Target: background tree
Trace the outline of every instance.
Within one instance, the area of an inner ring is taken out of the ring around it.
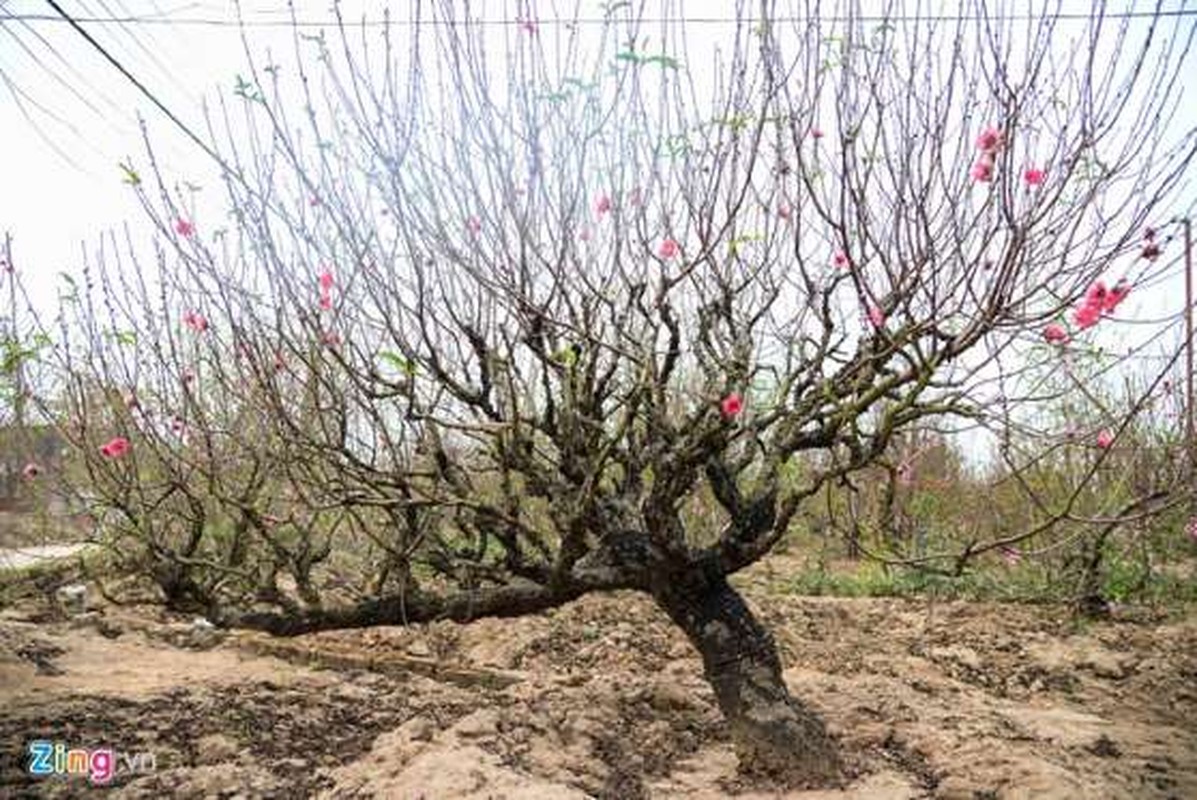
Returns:
[[[1168,136],[1180,99],[1177,72],[1193,36],[1174,19],[1091,16],[1072,23],[1066,45],[1058,10],[1027,16],[1002,4],[964,3],[957,17],[925,16],[898,2],[869,17],[858,3],[736,4],[733,33],[706,50],[672,3],[658,17],[636,3],[609,4],[600,18],[478,20],[444,2],[415,3],[409,21],[312,36],[295,27],[293,64],[257,61],[210,117],[232,218],[228,225],[204,217],[191,190],[173,185],[152,157],[129,176],[160,232],[151,265],[133,241],[109,241],[87,271],[88,291],[64,302],[59,412],[121,557],[154,580],[172,607],[201,610],[223,623],[291,635],[320,629],[539,612],[597,590],[646,591],[697,648],[746,768],[813,785],[837,778],[842,763],[820,719],[785,689],[777,647],[727,578],[770,552],[809,499],[891,458],[904,432],[961,420],[1009,444],[1012,432],[1034,426],[1035,372],[1082,343],[1157,266],[1142,228],[1160,217],[1194,156],[1194,131]],[[1022,532],[903,560],[958,574],[971,558],[1048,528],[1073,510],[1043,503]],[[1119,443],[1121,424],[1107,432],[1078,431],[1069,446],[1095,466]],[[1140,514],[1169,499],[1168,487],[1150,486],[1126,508]]]

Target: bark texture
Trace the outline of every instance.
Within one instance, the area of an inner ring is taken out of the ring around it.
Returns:
[[[658,603],[685,632],[702,657],[706,677],[713,688],[720,707],[729,724],[743,772],[763,774],[790,785],[811,787],[838,784],[843,772],[837,748],[820,718],[790,694],[782,678],[780,660],[773,637],[757,620],[739,593],[720,575],[689,574],[654,587],[653,594]]]
[[[516,617],[545,611],[565,604],[589,592],[627,588],[619,579],[600,575],[587,580],[579,579],[551,588],[524,581],[445,596],[415,592],[404,595],[396,594],[365,600],[351,606],[334,608],[311,608],[286,612],[265,611],[212,615],[221,626],[264,631],[279,636],[294,636],[322,631],[388,625],[400,625],[445,620],[464,623],[486,617]]]

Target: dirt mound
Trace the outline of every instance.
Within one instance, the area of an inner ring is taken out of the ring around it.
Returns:
[[[154,756],[153,770],[117,770],[112,797],[545,798],[773,797],[814,798],[1176,798],[1197,796],[1197,624],[1192,620],[1143,624],[1113,621],[1078,629],[1060,610],[987,604],[799,598],[771,593],[750,579],[745,582],[754,604],[778,636],[791,688],[822,712],[850,759],[855,775],[844,790],[782,794],[738,779],[734,755],[695,654],[654,605],[637,595],[591,596],[550,614],[520,619],[333,632],[282,641],[249,633],[196,640],[189,621],[110,607],[79,621],[51,620],[42,608],[9,609],[0,616],[1,795],[40,797],[77,797],[87,778],[75,775],[50,779],[26,775],[23,762],[28,741],[38,738]]]

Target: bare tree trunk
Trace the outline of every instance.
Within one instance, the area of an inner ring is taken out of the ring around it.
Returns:
[[[836,746],[819,717],[789,693],[782,678],[780,659],[772,635],[760,624],[737,591],[723,577],[697,573],[653,587],[653,596],[674,622],[682,628],[701,655],[707,680],[711,683],[719,705],[729,725],[743,772],[768,775],[791,785],[814,787],[837,783],[843,772]]]

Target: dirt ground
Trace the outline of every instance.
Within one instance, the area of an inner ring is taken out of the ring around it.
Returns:
[[[224,636],[153,610],[106,606],[70,620],[33,600],[0,610],[0,797],[85,797],[94,793],[81,775],[32,778],[24,770],[27,741],[38,738],[154,756],[154,770],[120,771],[103,795],[113,798],[531,798],[956,798],[963,800],[1082,798],[1197,798],[1197,618],[1162,620],[1125,608],[1111,621],[1077,627],[1063,609],[919,600],[803,598],[770,590],[785,564],[774,559],[741,580],[753,604],[779,638],[790,688],[820,710],[839,740],[855,774],[841,790],[787,793],[738,779],[732,750],[695,655],[659,611],[639,595],[594,596],[535,618],[327,633],[285,641],[243,632]]]

